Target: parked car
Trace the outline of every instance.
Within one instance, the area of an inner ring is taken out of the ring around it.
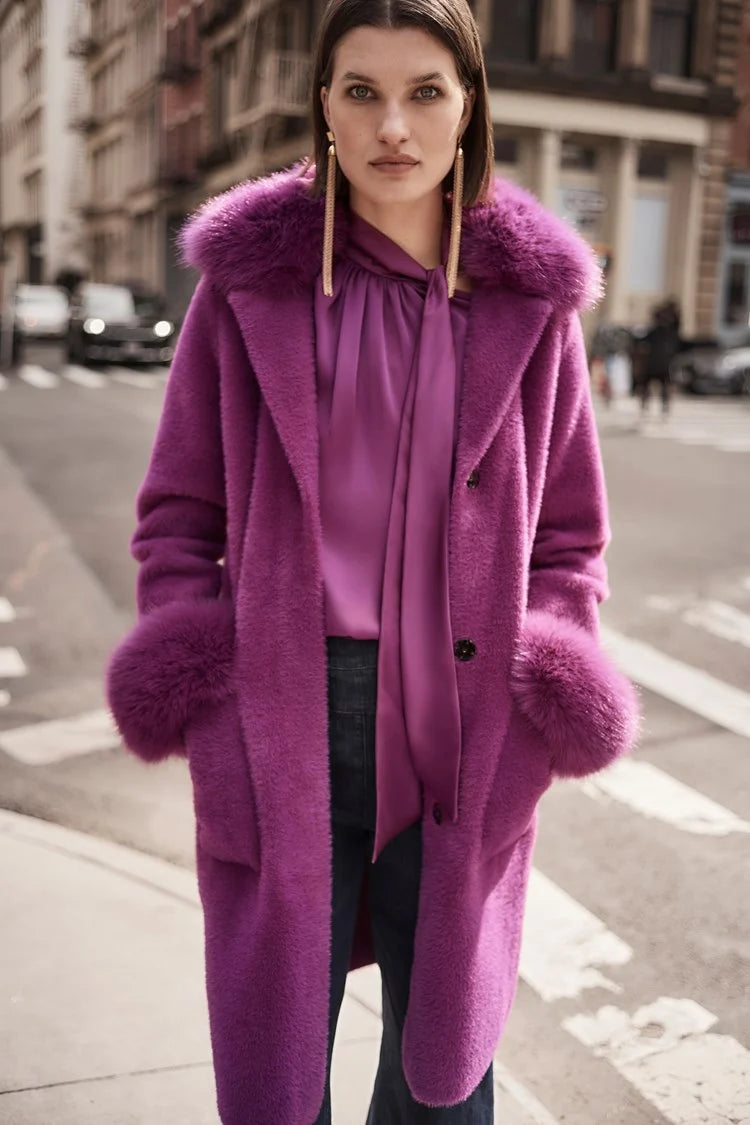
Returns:
[[[14,358],[18,357],[22,344],[28,340],[64,340],[68,334],[69,318],[69,301],[65,291],[53,285],[18,284],[13,297],[13,350]]]
[[[86,282],[77,287],[71,305],[69,344],[69,356],[73,362],[112,361],[126,362],[169,363],[173,357],[175,338],[175,324],[160,314],[154,303],[136,302],[132,291],[128,286]]]
[[[693,394],[706,393],[750,394],[750,346],[721,347],[716,343],[707,342],[698,346],[691,346],[677,355],[669,367],[674,384]]]

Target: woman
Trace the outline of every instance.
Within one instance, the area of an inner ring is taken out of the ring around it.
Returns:
[[[607,593],[603,555],[609,532],[578,311],[599,294],[599,276],[588,248],[525,192],[491,178],[493,161],[487,89],[478,33],[465,0],[332,0],[322,19],[314,80],[315,163],[240,186],[206,205],[184,232],[185,256],[204,271],[181,335],[151,463],[138,499],[139,624],[114,655],[109,672],[110,703],[127,745],[148,761],[186,752],[194,785],[198,875],[205,916],[207,985],[219,1106],[224,1125],[306,1125],[331,1121],[328,1082],[333,1035],[348,970],[378,961],[383,977],[384,1032],[370,1124],[492,1122],[492,1058],[513,1001],[537,803],[553,776],[581,776],[606,766],[632,743],[636,720],[634,692],[597,648],[597,604]]]

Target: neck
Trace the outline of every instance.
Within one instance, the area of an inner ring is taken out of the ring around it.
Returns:
[[[441,250],[444,213],[442,192],[438,191],[411,204],[393,205],[375,203],[352,190],[350,200],[351,210],[391,239],[426,269],[433,269],[441,264]]]

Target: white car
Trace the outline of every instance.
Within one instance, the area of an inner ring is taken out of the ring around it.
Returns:
[[[691,348],[678,354],[669,366],[673,383],[692,393],[728,393],[737,395],[750,394],[750,347],[723,348],[706,346]]]
[[[21,284],[16,287],[13,299],[13,332],[14,354],[18,352],[21,343],[26,340],[54,339],[63,340],[67,338],[69,319],[69,301],[66,292],[58,286]]]

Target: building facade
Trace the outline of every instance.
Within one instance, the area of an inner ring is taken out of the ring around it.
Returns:
[[[744,0],[485,0],[474,3],[484,36],[500,171],[535,192],[545,204],[576,226],[599,250],[607,271],[607,297],[596,317],[630,327],[647,321],[655,302],[673,296],[681,305],[683,333],[688,337],[714,335],[719,329],[721,249],[726,200],[725,174],[730,154],[738,48]]]
[[[67,53],[68,28],[73,0],[0,0],[0,230],[2,234],[3,270],[6,291],[17,281],[52,282],[61,271],[83,265],[77,248],[80,240],[80,219],[67,205],[66,192],[59,189],[73,176],[76,157],[76,139],[67,126],[67,99],[75,70]]]

